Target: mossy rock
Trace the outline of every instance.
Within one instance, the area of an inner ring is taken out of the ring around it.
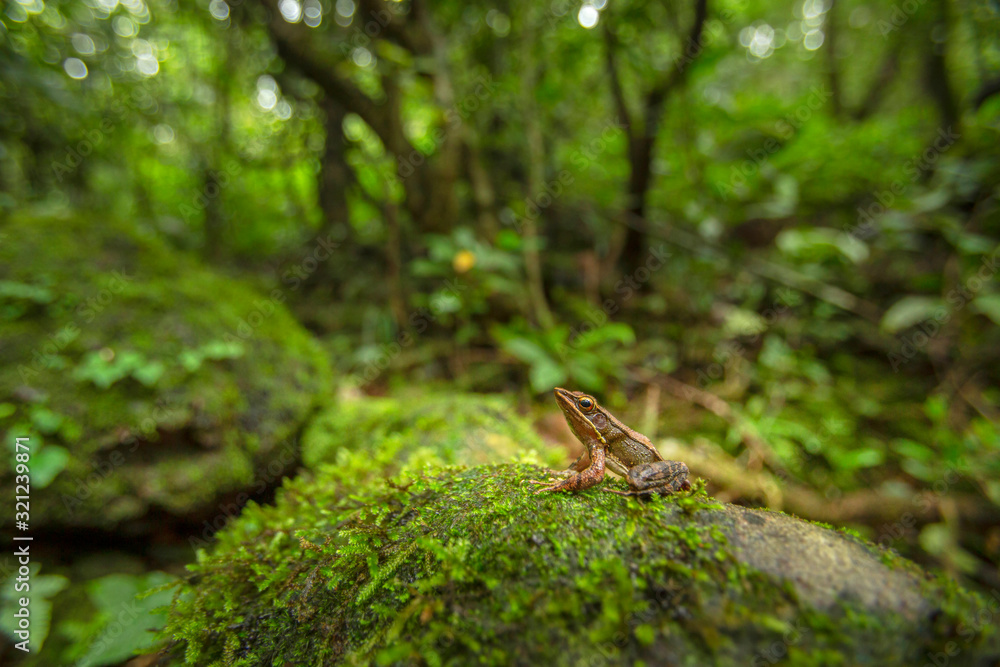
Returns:
[[[251,506],[221,533],[212,553],[200,552],[191,577],[173,603],[164,637],[176,662],[198,665],[471,664],[579,664],[748,665],[921,664],[927,654],[956,655],[949,664],[975,664],[1000,657],[995,626],[981,621],[989,602],[921,572],[916,566],[847,534],[781,514],[720,504],[705,496],[700,483],[692,494],[638,500],[592,490],[576,495],[532,493],[525,480],[543,477],[545,469],[523,463],[406,474],[396,482],[346,488],[326,467],[286,484],[273,507]]]
[[[264,295],[207,268],[138,228],[102,219],[24,217],[0,224],[0,323],[4,330],[0,356],[0,433],[6,443],[20,436],[30,436],[31,527],[60,526],[119,528],[130,521],[134,530],[151,530],[156,522],[139,523],[144,517],[183,516],[213,511],[213,503],[243,489],[256,488],[265,477],[273,482],[298,458],[298,434],[331,383],[328,361],[312,338],[285,310],[281,291]],[[0,479],[7,487],[12,481],[12,456],[0,463]]]
[[[366,479],[366,471],[377,477],[398,472],[404,465],[412,469],[426,465],[472,465],[509,461],[528,452],[534,453],[539,461],[554,466],[563,460],[564,454],[544,443],[528,419],[517,414],[514,405],[505,396],[448,392],[422,389],[404,391],[382,398],[344,399],[320,412],[310,423],[302,437],[302,461],[308,467],[316,467],[326,463],[335,464],[342,469],[351,468],[356,482]]]

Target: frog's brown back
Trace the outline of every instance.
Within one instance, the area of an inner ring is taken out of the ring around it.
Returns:
[[[613,426],[622,432],[623,437],[610,444],[610,448],[614,456],[629,467],[639,464],[665,460],[652,444],[648,437],[630,428],[605,409],[604,411]]]

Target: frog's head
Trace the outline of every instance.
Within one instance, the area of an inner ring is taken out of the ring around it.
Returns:
[[[579,440],[584,441],[598,435],[603,436],[607,434],[610,424],[604,409],[600,407],[594,397],[582,392],[572,391],[556,387],[554,393],[557,403],[563,412],[569,425]]]

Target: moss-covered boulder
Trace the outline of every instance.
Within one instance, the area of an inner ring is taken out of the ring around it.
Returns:
[[[166,247],[153,233],[102,219],[21,217],[0,225],[0,437],[9,444],[17,437],[30,437],[31,527],[54,526],[154,528],[142,518],[219,512],[214,503],[229,494],[273,484],[298,457],[297,436],[331,381],[328,364],[319,347],[285,310],[281,290],[263,295]],[[7,489],[13,481],[13,456],[5,456],[0,464],[0,480]]]
[[[427,465],[439,466],[456,464],[471,465],[509,461],[530,452],[549,465],[556,465],[565,457],[558,450],[546,445],[528,420],[518,414],[510,400],[504,396],[448,392],[422,388],[399,392],[390,397],[346,399],[326,408],[312,420],[302,436],[302,457],[304,465],[314,468],[323,464],[337,464],[341,475],[349,468],[354,482],[395,473],[405,466],[412,469]]]
[[[584,664],[743,665],[922,664],[928,654],[966,665],[1000,656],[995,625],[981,616],[991,603],[924,574],[911,564],[848,535],[781,514],[718,504],[697,488],[693,494],[637,500],[592,490],[577,495],[533,494],[525,481],[545,474],[533,465],[506,464],[405,475],[393,482],[347,487],[334,468],[323,467],[284,486],[272,508],[252,505],[222,533],[212,553],[200,552],[193,574],[173,604],[165,634],[177,661],[195,665],[470,664]]]

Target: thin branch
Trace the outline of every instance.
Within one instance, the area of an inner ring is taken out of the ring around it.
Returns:
[[[526,201],[536,201],[544,186],[544,168],[545,164],[544,141],[535,95],[538,80],[535,70],[526,66],[521,86],[520,105],[525,121],[525,126],[528,172],[525,185]],[[524,239],[522,244],[529,297],[536,322],[545,330],[553,326],[554,320],[545,295],[544,279],[538,241],[539,232],[536,219],[526,211],[523,221],[522,230]],[[535,30],[529,27],[522,31],[522,38],[520,46],[523,64],[532,62],[536,36]]]
[[[333,63],[317,59],[309,47],[311,36],[304,24],[292,24],[284,21],[278,9],[276,0],[258,0],[269,12],[268,28],[282,59],[320,86],[330,96],[347,109],[361,117],[379,136],[388,150],[398,155],[409,154],[413,149],[406,139],[401,126],[386,111],[385,105],[380,105],[347,79],[337,74]]]
[[[863,120],[873,114],[881,103],[889,87],[899,70],[899,63],[902,46],[902,40],[896,38],[886,54],[879,69],[859,107],[851,114],[855,120]]]
[[[707,16],[708,9],[707,0],[696,0],[695,9],[695,16],[683,51],[680,58],[675,62],[675,66],[650,92],[647,97],[647,108],[652,105],[661,106],[666,97],[671,90],[685,81],[690,67],[700,54],[702,50],[702,35]]]
[[[400,3],[377,0],[359,0],[357,16],[357,20],[366,23],[374,20],[378,24],[380,31],[379,36],[400,46],[416,55],[429,55],[433,50],[433,41],[422,5],[417,1],[412,2],[409,16],[402,13]]]
[[[835,118],[841,117],[843,110],[843,103],[841,81],[838,59],[839,26],[837,0],[831,0],[827,8],[825,25],[826,43],[823,49],[826,55],[828,83],[830,87],[831,99],[831,109]]]
[[[633,135],[631,114],[628,107],[618,72],[616,57],[617,43],[607,21],[602,22],[605,41],[605,57],[606,67],[616,108],[620,116],[630,143]]]

